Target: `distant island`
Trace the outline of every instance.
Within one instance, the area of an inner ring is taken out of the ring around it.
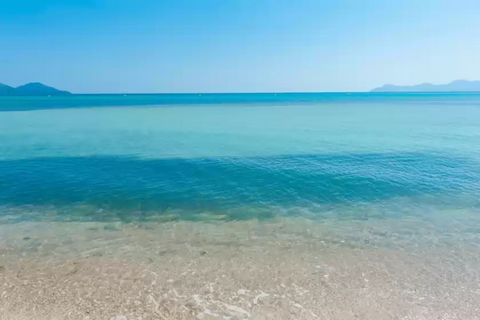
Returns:
[[[70,92],[57,89],[43,84],[38,82],[29,83],[17,87],[13,87],[0,83],[0,96],[51,96],[68,95],[72,94]]]
[[[386,84],[380,87],[371,90],[371,92],[471,92],[480,91],[480,81],[457,80],[451,82],[447,84],[438,84],[424,83],[415,85],[405,86],[401,86],[389,84]]]
[[[374,88],[369,92],[480,92],[480,81],[456,80],[446,84],[439,84],[425,83],[414,85],[400,85],[386,84],[380,87]],[[58,96],[71,95],[72,93],[68,91],[56,89],[56,88],[37,82],[32,82],[16,87],[8,86],[8,85],[0,83],[0,96]]]

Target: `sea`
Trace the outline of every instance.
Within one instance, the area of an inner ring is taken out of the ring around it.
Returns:
[[[380,219],[386,216],[435,215],[434,207],[476,210],[480,209],[480,94],[438,93],[284,93],[280,94],[175,94],[153,95],[77,95],[61,97],[0,97],[0,205],[3,209],[0,218],[6,223],[27,219],[135,221],[149,219],[266,219],[281,215],[305,215],[315,220],[334,214],[338,219]],[[370,205],[381,208],[380,213],[361,209]],[[39,209],[47,207],[56,213],[45,216]]]
[[[282,255],[278,248],[295,244],[299,257],[322,257],[317,245],[328,250],[332,265],[341,259],[344,275],[354,275],[341,258],[342,252],[359,253],[347,264],[352,268],[358,263],[368,272],[377,266],[387,261],[381,257],[411,257],[417,271],[427,264],[422,258],[436,259],[435,267],[422,269],[433,277],[403,277],[402,270],[392,271],[382,286],[393,295],[399,287],[396,280],[411,287],[399,289],[397,315],[419,311],[400,299],[414,297],[436,316],[458,316],[467,311],[476,312],[480,295],[478,286],[480,261],[480,93],[234,93],[228,94],[165,94],[83,95],[41,97],[0,97],[0,254],[1,264],[15,268],[27,260],[34,263],[83,259],[90,254],[141,262],[154,251],[144,252],[146,241],[156,241],[156,248],[180,243],[191,247],[203,241],[209,249],[201,249],[201,258],[213,254],[219,267],[229,253],[253,246],[264,246],[261,251]],[[212,303],[197,307],[206,312],[235,312]],[[260,259],[239,255],[238,265],[254,266]],[[336,304],[326,304],[335,316],[345,301],[339,298]],[[321,280],[348,287],[345,278],[326,279]],[[174,259],[184,253],[166,248]],[[250,314],[254,311],[242,302],[237,305]],[[448,302],[439,298],[446,289],[450,293]],[[452,274],[463,274],[463,278],[447,281]],[[289,252],[284,257],[295,261],[295,252]],[[315,309],[321,302],[311,300],[311,311]],[[436,282],[439,286],[434,293],[428,291]],[[458,289],[458,283],[474,287]],[[386,296],[377,289],[378,299]],[[227,274],[231,265],[222,265]],[[381,317],[388,313],[368,314]],[[298,269],[307,266],[298,261]],[[382,256],[381,249],[390,252]],[[437,301],[439,305],[429,309]]]

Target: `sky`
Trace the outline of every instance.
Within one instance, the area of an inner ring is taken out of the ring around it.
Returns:
[[[38,81],[77,93],[214,92],[363,91],[388,83],[404,85],[424,82],[443,83],[457,79],[480,80],[480,0],[404,0],[400,1],[364,0],[111,0],[0,0],[0,82],[15,86],[28,82]]]

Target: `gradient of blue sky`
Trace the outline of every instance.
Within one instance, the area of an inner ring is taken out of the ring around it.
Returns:
[[[0,82],[16,85],[31,81],[39,81],[77,92],[229,92],[282,91],[362,91],[385,83],[408,84],[426,81],[439,83],[457,79],[480,79],[480,0],[435,1],[405,0],[400,1],[372,0],[318,1],[308,0],[40,0],[0,0]]]

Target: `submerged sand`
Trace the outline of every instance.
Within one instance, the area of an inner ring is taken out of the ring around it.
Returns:
[[[0,225],[0,319],[116,319],[340,319],[480,319],[480,236],[476,226],[444,230],[426,222],[403,220],[320,222],[299,218],[281,218],[268,221],[198,222],[103,223],[99,222],[26,222]]]

